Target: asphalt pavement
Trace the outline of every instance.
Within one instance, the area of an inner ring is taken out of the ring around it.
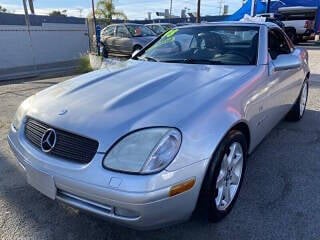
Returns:
[[[298,123],[281,122],[266,138],[249,158],[245,178],[238,201],[230,215],[220,223],[208,224],[203,219],[196,217],[185,223],[154,231],[140,232],[122,227],[78,211],[61,203],[51,200],[42,195],[27,184],[6,141],[6,136],[15,111],[22,100],[40,90],[70,78],[70,77],[14,82],[14,84],[0,83],[0,239],[106,239],[110,240],[159,239],[195,239],[200,240],[209,239],[222,240],[251,239],[320,239],[320,88],[320,49],[312,48],[310,52],[310,64],[312,72],[308,106],[304,118]]]

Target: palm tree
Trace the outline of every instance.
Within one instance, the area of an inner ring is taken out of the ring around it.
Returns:
[[[127,16],[121,11],[117,11],[112,1],[113,0],[101,0],[97,3],[97,7],[96,14],[98,18],[106,19],[107,23],[107,24],[111,24],[113,17],[120,18],[124,20],[127,20]]]
[[[3,7],[0,5],[0,12],[7,12],[7,9]]]

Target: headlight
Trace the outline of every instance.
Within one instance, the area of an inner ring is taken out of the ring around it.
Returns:
[[[17,110],[14,117],[13,123],[12,123],[14,127],[18,130],[20,127],[23,119],[26,113],[29,109],[33,100],[33,96],[32,96],[23,101],[22,103]]]
[[[145,129],[131,133],[118,142],[107,154],[103,162],[104,167],[108,169],[127,172],[145,174],[155,173],[162,170],[172,162],[179,150],[182,138],[180,133],[177,129],[171,128],[158,128],[153,128]]]

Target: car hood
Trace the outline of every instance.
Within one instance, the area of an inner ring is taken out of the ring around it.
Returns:
[[[53,86],[35,95],[33,106],[27,114],[33,117],[55,127],[95,139],[99,141],[99,151],[106,151],[114,141],[131,131],[141,128],[156,126],[166,126],[177,127],[201,108],[203,103],[210,101],[214,102],[216,96],[221,95],[226,89],[231,87],[235,79],[239,79],[254,69],[254,66],[244,66],[240,67],[230,66],[193,65],[187,64],[158,63],[129,60],[121,63],[112,65],[105,69],[86,74]]]

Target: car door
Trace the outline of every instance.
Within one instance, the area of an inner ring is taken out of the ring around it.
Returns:
[[[118,25],[116,30],[115,45],[115,50],[120,54],[131,55],[132,51],[132,41],[130,33],[124,25]]]
[[[115,51],[115,47],[114,43],[115,37],[115,32],[116,26],[114,25],[110,25],[102,31],[101,38],[102,43],[104,44],[108,51],[113,52]]]
[[[276,69],[276,62],[281,55],[287,56],[296,54],[294,49],[288,41],[283,32],[279,28],[269,29],[268,38],[269,66],[269,83],[268,85],[269,89],[269,93],[267,101],[267,106],[270,111],[268,114],[268,127],[272,128],[287,114],[298,97],[301,85],[301,77],[303,76],[302,67],[299,67],[287,69],[281,69],[283,70]]]

